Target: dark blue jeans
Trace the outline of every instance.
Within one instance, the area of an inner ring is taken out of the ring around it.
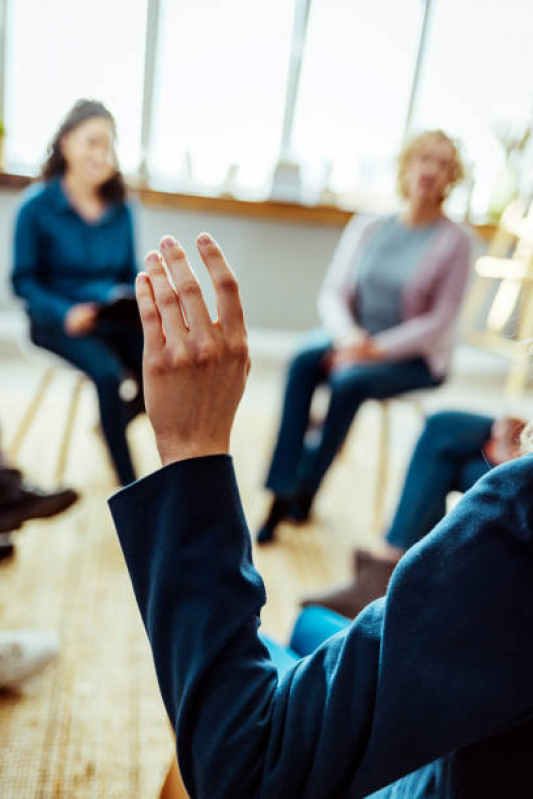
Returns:
[[[481,451],[490,437],[493,418],[475,414],[455,411],[447,411],[435,414],[429,417],[412,456],[397,509],[386,539],[389,544],[406,550],[423,538],[445,516],[447,495],[454,490],[467,492],[479,478],[492,467]]]
[[[280,428],[266,484],[276,495],[289,496],[301,493],[313,496],[346,436],[356,413],[362,403],[368,399],[384,399],[417,389],[434,387],[442,382],[433,376],[423,358],[391,362],[375,362],[361,363],[327,374],[323,365],[325,356],[332,347],[331,338],[322,331],[316,331],[307,336],[302,347],[291,362],[288,370]],[[305,442],[312,397],[317,387],[326,382],[331,392],[329,406],[323,423],[319,442],[312,446]]]
[[[142,352],[143,344],[142,333],[125,329],[110,322],[98,326],[91,335],[75,337],[68,336],[61,328],[31,325],[30,334],[34,343],[60,356],[86,374],[94,383],[98,397],[102,428],[118,478],[123,485],[133,482],[136,478],[126,438],[126,426],[136,414],[143,410],[142,375]],[[129,374],[135,378],[140,388],[139,398],[131,402],[122,401],[119,392],[120,384]]]

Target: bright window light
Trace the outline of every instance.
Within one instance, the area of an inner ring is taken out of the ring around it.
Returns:
[[[230,171],[230,180],[244,192],[266,193],[279,152],[294,14],[294,0],[163,0],[161,18],[149,168],[151,176],[158,181],[164,181],[175,188],[219,189],[225,185]]]
[[[140,157],[140,126],[144,71],[144,56],[147,0],[92,0],[86,3],[66,0],[15,0],[8,5],[6,73],[8,77],[6,88],[6,161],[11,169],[34,171],[43,160],[47,145],[61,119],[78,98],[87,97],[102,100],[116,117],[118,131],[118,155],[122,167],[126,172],[137,169]]]
[[[293,139],[294,154],[309,166],[321,161],[327,171],[329,161],[332,167],[330,186],[335,191],[348,192],[365,189],[391,194],[394,190],[394,158],[401,144],[417,50],[421,21],[422,4],[417,0],[314,0],[311,7],[306,48],[303,61],[301,84],[297,103]]]
[[[498,0],[438,0],[432,18],[416,116],[417,128],[440,127],[462,140],[468,160],[472,161],[475,183],[472,204],[474,214],[484,214],[489,206],[492,187],[504,160],[503,150],[493,132],[494,126],[509,121],[517,130],[532,121],[533,103],[533,85],[531,79],[531,32],[533,28],[533,6],[530,0],[509,0],[503,4]]]

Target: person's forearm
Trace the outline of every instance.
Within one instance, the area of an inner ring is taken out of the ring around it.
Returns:
[[[180,765],[185,782],[192,796],[236,796],[239,788],[252,798],[260,783],[261,759],[268,741],[269,703],[278,678],[256,631],[260,609],[265,600],[263,583],[251,564],[249,539],[229,456],[185,460],[167,467],[114,496],[110,504],[152,648],[163,699],[176,733]],[[224,775],[227,753],[241,739],[241,757],[234,762],[232,772]],[[246,741],[255,718],[257,735]],[[216,686],[224,686],[218,698]]]
[[[43,286],[32,276],[15,273],[12,280],[14,290],[17,295],[26,301],[28,310],[35,321],[41,323],[48,323],[52,321],[59,324],[63,323],[68,312],[74,303]]]

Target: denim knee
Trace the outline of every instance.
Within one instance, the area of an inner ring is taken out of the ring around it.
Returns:
[[[485,435],[490,429],[490,421],[474,414],[458,411],[442,411],[431,415],[427,419],[421,438],[429,446],[433,449],[444,453],[448,451],[459,453],[481,444]]]
[[[330,347],[323,347],[309,348],[303,349],[297,352],[290,363],[288,369],[288,378],[292,379],[301,377],[311,373],[312,374],[320,370],[324,357]]]

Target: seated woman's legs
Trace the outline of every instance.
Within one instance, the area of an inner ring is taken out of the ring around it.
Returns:
[[[96,336],[70,337],[60,331],[34,328],[32,332],[32,339],[37,345],[48,349],[66,360],[89,376],[95,385],[98,397],[103,431],[119,481],[125,485],[135,480],[135,475],[126,439],[127,414],[125,404],[120,397],[119,390],[121,381],[124,377],[124,366],[115,351],[102,339]]]
[[[327,471],[346,436],[359,406],[369,398],[383,399],[419,388],[430,388],[440,383],[431,374],[425,362],[419,358],[406,361],[392,362],[365,362],[334,371],[327,379],[331,390],[331,398],[318,445],[313,449],[306,449],[303,445],[304,429],[299,429],[299,451],[296,471],[291,477],[290,490],[285,491],[305,504],[305,511],[309,511],[314,497]],[[271,532],[286,510],[284,506],[275,506],[260,533]],[[294,471],[295,458],[290,465]],[[280,456],[280,468],[284,461]],[[290,417],[286,425],[290,428]]]
[[[406,550],[423,538],[445,516],[447,495],[454,490],[467,491],[476,480],[490,468],[482,453],[482,449],[490,437],[493,418],[469,413],[447,411],[434,414],[428,418],[411,459],[397,509],[385,539],[388,544],[402,551]]]
[[[137,384],[137,393],[133,398],[126,401],[125,405],[128,422],[132,420],[139,414],[145,412],[142,367],[143,341],[142,331],[115,324],[110,326],[109,322],[102,331],[97,327],[98,336],[104,339],[116,353],[129,374]]]
[[[297,489],[296,476],[304,445],[304,439],[309,423],[309,415],[313,394],[318,385],[324,381],[326,376],[323,365],[324,358],[331,347],[331,340],[323,331],[316,331],[306,337],[301,348],[290,363],[287,374],[281,420],[273,455],[265,485],[274,493],[274,500],[268,516],[258,534],[258,542],[264,543],[272,539],[276,525],[283,517],[289,501]]]
[[[344,441],[359,407],[366,399],[385,399],[413,390],[433,387],[439,383],[431,374],[425,362],[418,358],[406,361],[361,363],[332,373],[328,381],[331,388],[331,400],[324,423],[320,441],[314,452],[309,454],[303,462],[297,476],[298,488],[305,493],[314,496],[335,456]]]

